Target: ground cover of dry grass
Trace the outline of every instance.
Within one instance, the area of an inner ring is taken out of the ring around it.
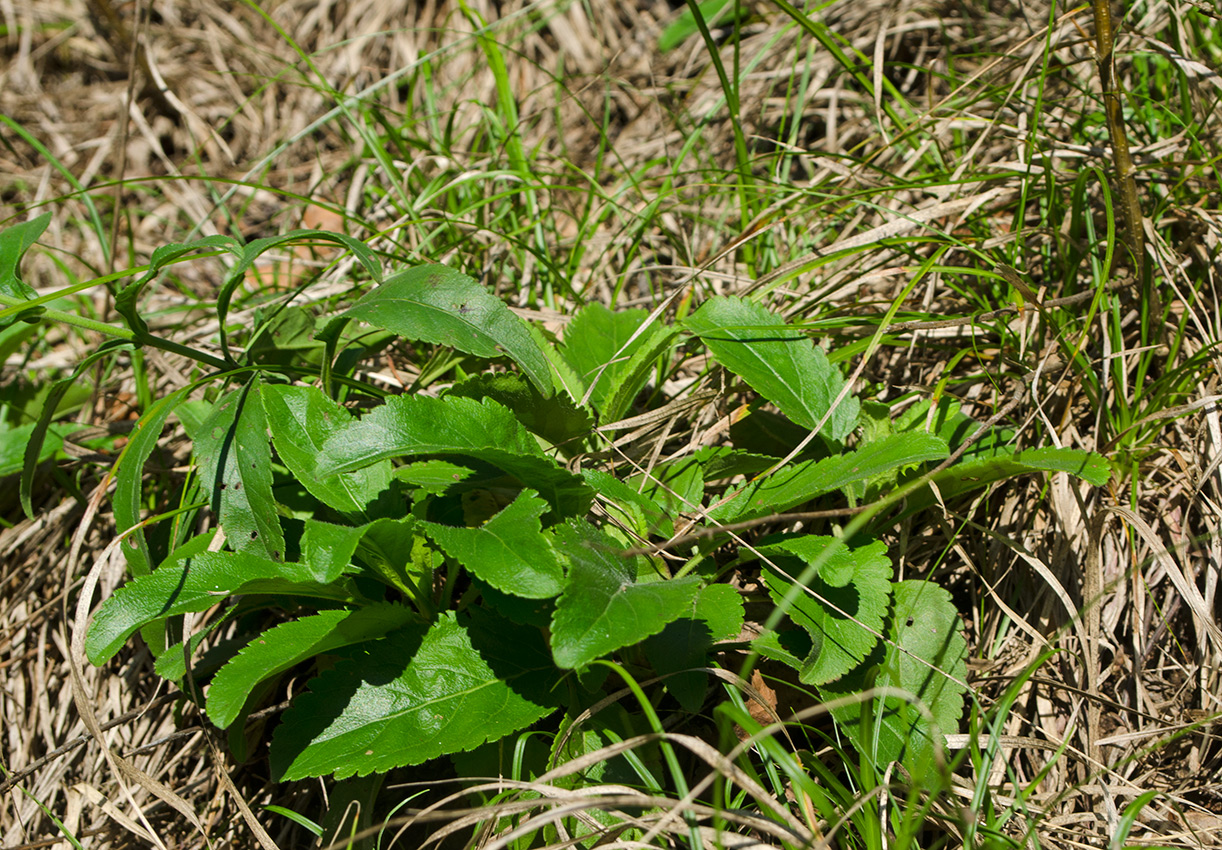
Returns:
[[[1063,476],[1019,478],[896,527],[887,543],[905,575],[932,575],[961,599],[977,703],[987,710],[1042,652],[1053,651],[1018,691],[997,730],[1005,768],[978,780],[1025,796],[1014,839],[1049,846],[1104,846],[1124,809],[1147,790],[1161,795],[1140,810],[1130,840],[1186,848],[1222,844],[1219,747],[1208,720],[1219,714],[1217,584],[1222,562],[1217,386],[1219,199],[1216,170],[1221,39],[1210,12],[1176,0],[1133,5],[1119,38],[1118,73],[1135,98],[1129,119],[1162,314],[1148,321],[1149,299],[1118,261],[1109,276],[1082,233],[1107,240],[1109,143],[1099,110],[1089,11],[1034,3],[837,0],[812,13],[859,61],[855,75],[768,4],[751,5],[736,50],[722,30],[724,62],[745,69],[732,111],[699,36],[664,54],[657,39],[679,13],[665,2],[472,3],[506,47],[520,142],[537,179],[528,211],[502,191],[516,167],[498,124],[496,80],[456,3],[276,3],[262,8],[164,3],[116,4],[19,2],[1,5],[0,226],[49,210],[53,223],[21,269],[40,294],[145,262],[159,245],[218,232],[258,238],[302,226],[349,231],[400,263],[446,261],[479,275],[523,311],[556,324],[581,300],[650,307],[672,292],[747,294],[775,282],[769,303],[811,325],[860,372],[859,386],[884,402],[951,393],[980,421],[1002,410],[1019,443],[1100,450],[1116,464],[1111,486],[1095,489]],[[101,670],[80,664],[71,647],[84,575],[103,558],[100,596],[125,578],[103,492],[108,458],[75,445],[35,481],[36,518],[24,519],[6,477],[0,538],[0,763],[8,774],[0,821],[2,847],[82,846],[256,846],[236,801],[244,798],[279,846],[299,846],[309,835],[265,806],[317,812],[322,785],[275,786],[259,756],[239,765],[206,738],[199,715],[177,709],[144,650],[132,649]],[[98,344],[89,334],[50,328],[5,351],[3,405],[13,424],[34,410],[36,393]],[[320,249],[282,255],[253,270],[234,321],[243,321],[260,293],[285,292],[314,275],[306,300],[342,300],[353,266]],[[146,305],[162,327],[209,346],[220,265],[203,260],[182,268]],[[127,363],[98,367],[70,413],[79,422],[120,435],[138,413],[145,388]],[[153,396],[186,385],[185,363],[153,351],[145,363]],[[1019,305],[979,252],[1008,256],[1038,289]],[[859,357],[892,302],[923,263],[930,263],[868,362]],[[155,460],[160,471],[184,470],[190,459],[186,442],[169,434]],[[391,388],[411,378],[414,363],[391,355],[375,368]],[[751,152],[751,185],[736,188],[736,124]],[[77,310],[111,315],[103,288],[78,295]],[[74,674],[92,697],[96,717],[83,717],[70,692]],[[1059,314],[1054,299],[1101,291],[1107,298],[1074,302]],[[1085,365],[1068,362],[1058,341],[1082,345]],[[987,844],[951,831],[941,840]],[[382,118],[412,118],[392,132]]]

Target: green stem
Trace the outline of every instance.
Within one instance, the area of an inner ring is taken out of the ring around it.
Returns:
[[[120,339],[142,347],[149,347],[186,357],[197,362],[226,371],[237,365],[206,353],[170,340],[66,312],[46,309],[37,314],[39,318],[78,328],[114,339]],[[0,303],[7,307],[23,308],[28,306],[30,302],[11,296],[0,294]]]

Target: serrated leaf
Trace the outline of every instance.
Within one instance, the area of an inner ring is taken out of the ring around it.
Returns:
[[[613,312],[600,302],[591,302],[577,311],[565,330],[561,353],[586,386],[590,402],[598,410],[603,411],[605,401],[618,386],[620,377],[626,373],[629,359],[645,341],[645,334],[632,338],[649,316],[647,311],[638,309]]]
[[[111,658],[131,635],[144,624],[167,617],[205,610],[226,600],[229,596],[250,593],[269,593],[300,596],[345,602],[354,600],[354,590],[341,581],[322,585],[315,581],[310,567],[302,564],[275,562],[248,552],[206,552],[193,557],[188,567],[181,564],[167,564],[149,574],[134,578],[121,587],[101,605],[87,634],[86,651],[93,664],[100,664]]]
[[[581,473],[584,480],[596,490],[603,506],[627,526],[643,537],[655,532],[667,536],[674,533],[673,519],[656,502],[631,487],[619,478],[600,470],[583,469]]]
[[[423,570],[417,562],[417,545],[424,542],[418,530],[418,520],[410,516],[397,519],[379,519],[366,526],[357,549],[357,554],[382,581],[399,590],[411,599],[419,593],[418,585],[425,579],[431,578],[431,570]]]
[[[459,397],[432,398],[421,396],[397,396],[329,438],[318,456],[317,474],[326,475],[353,470],[388,458],[419,455],[466,456],[480,459],[504,471],[543,496],[558,516],[580,515],[588,509],[593,493],[581,479],[544,455],[536,439],[516,419],[508,409],[490,399],[481,402]]]
[[[793,599],[787,613],[792,621],[807,631],[811,639],[811,649],[799,669],[801,682],[808,684],[823,684],[839,678],[862,661],[879,642],[890,595],[892,569],[884,543],[877,542],[851,550],[836,538],[807,535],[758,548],[776,567],[766,564],[761,576],[774,601],[779,605],[787,598],[804,568],[823,558],[819,571]],[[779,572],[777,568],[784,569],[788,577]]]
[[[440,460],[431,460],[407,464],[394,470],[393,474],[394,478],[431,494],[442,494],[474,474],[475,470],[469,467]]]
[[[526,489],[510,504],[478,528],[457,528],[430,522],[421,524],[425,531],[447,555],[461,563],[469,572],[502,592],[531,599],[551,598],[560,592],[564,576],[563,568],[542,529],[540,518],[548,509],[548,505],[532,491]]]
[[[769,476],[750,482],[736,490],[733,499],[710,513],[711,518],[722,523],[736,522],[790,509],[820,495],[867,480],[887,470],[947,457],[947,443],[937,436],[920,433],[906,433],[891,436],[851,452],[822,459],[795,463]]]
[[[879,663],[873,666],[869,660],[851,675],[819,689],[821,697],[828,701],[863,691],[869,687],[896,687],[914,694],[932,715],[932,721],[907,700],[894,697],[865,704],[852,703],[833,710],[834,719],[879,767],[898,760],[916,777],[930,769],[935,741],[942,742],[941,735],[956,731],[962,714],[967,650],[958,613],[947,590],[928,582],[906,581],[893,585],[894,609],[889,625],[885,652],[876,653]]]
[[[643,648],[655,670],[661,675],[669,675],[665,682],[666,688],[687,711],[695,713],[703,706],[708,687],[709,674],[689,668],[708,666],[708,652],[716,642],[737,636],[740,632],[744,621],[744,608],[742,599],[737,589],[725,584],[713,584],[700,590],[693,600],[691,608],[680,618],[670,623],[659,633],[645,640]]]
[[[258,399],[258,376],[242,388],[230,392],[218,402],[195,444],[195,448],[201,485],[210,498],[212,508],[231,548],[266,555],[275,560],[284,557],[285,543],[272,491],[271,450],[265,413]]]
[[[557,603],[552,622],[552,651],[557,666],[569,669],[581,668],[598,658],[624,646],[633,645],[663,629],[667,624],[683,615],[698,590],[699,576],[661,581],[637,582],[638,556],[627,556],[613,540],[583,521],[572,521],[556,530],[557,547],[570,564],[567,584]]]
[[[350,516],[364,516],[367,507],[390,485],[391,464],[387,461],[368,465],[350,472],[318,474],[316,460],[327,438],[351,423],[353,419],[347,410],[314,387],[279,384],[262,384],[258,392],[275,447],[280,459],[312,496],[332,508]]]
[[[806,334],[781,322],[779,317],[753,301],[740,298],[716,297],[710,299],[685,321],[686,328],[701,338],[717,361],[742,378],[759,394],[774,404],[790,419],[806,429],[813,429],[827,413],[845,385],[843,374],[829,363],[823,351],[812,343]],[[859,401],[850,394],[840,401],[821,431],[824,436],[837,441],[843,440],[857,425]]]
[[[471,377],[451,387],[444,395],[477,399],[491,398],[511,410],[516,418],[530,431],[563,450],[580,448],[580,438],[589,434],[593,426],[590,415],[565,394],[542,395],[534,385],[515,373],[504,372],[496,373],[486,372]]]
[[[502,300],[468,276],[441,265],[426,265],[408,269],[387,279],[342,314],[395,333],[405,338],[449,346],[479,357],[492,358],[507,356],[517,363],[545,397],[553,393],[553,385],[547,360],[519,317],[512,313]]]
[[[342,647],[380,638],[392,631],[420,621],[419,615],[406,607],[387,603],[351,610],[328,610],[271,628],[253,640],[217,672],[208,690],[206,706],[208,715],[219,728],[227,728],[239,715],[248,697],[259,683],[276,675],[311,657]]]
[[[427,630],[404,628],[371,645],[365,654],[339,664],[312,681],[308,692],[299,696],[276,731],[272,745],[272,773],[286,780],[334,773],[337,779],[421,763],[444,754],[468,750],[531,724],[555,710],[555,674],[539,631],[515,625],[477,610],[463,619],[448,611]]]
[[[635,399],[648,382],[658,358],[671,348],[678,333],[672,326],[658,325],[648,330],[621,371],[613,390],[604,402],[603,421],[607,423],[618,421],[629,413]]]
[[[1036,472],[1066,472],[1097,486],[1105,485],[1112,474],[1107,459],[1095,453],[1072,449],[1050,447],[1026,450],[1016,454],[1002,453],[989,457],[957,463],[934,476],[933,481],[944,501],[998,481]],[[932,493],[926,489],[910,496],[901,516],[907,516],[932,506],[935,502]]]

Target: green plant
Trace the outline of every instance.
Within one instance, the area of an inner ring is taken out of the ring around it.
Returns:
[[[919,406],[898,418],[853,396],[842,374],[802,331],[751,300],[715,297],[677,325],[641,311],[615,314],[596,304],[580,310],[559,342],[527,324],[476,281],[441,265],[412,267],[387,279],[338,316],[318,318],[313,331],[292,308],[267,310],[239,355],[225,332],[223,315],[241,270],[276,239],[246,246],[212,239],[167,248],[115,299],[138,344],[159,344],[136,313],[139,291],[155,270],[217,247],[239,258],[220,293],[223,357],[198,358],[216,370],[147,409],[117,465],[115,508],[133,578],[101,606],[87,636],[88,657],[103,664],[140,630],[168,679],[209,683],[204,708],[242,750],[244,720],[294,668],[314,675],[276,729],[270,752],[279,777],[364,775],[472,749],[564,710],[570,718],[607,694],[605,658],[618,658],[627,677],[655,671],[683,711],[700,712],[709,692],[704,668],[743,625],[742,601],[723,576],[757,561],[778,610],[753,648],[792,667],[827,700],[875,689],[875,700],[843,701],[833,717],[867,758],[923,769],[941,731],[956,727],[962,706],[965,648],[949,593],[925,581],[894,582],[884,545],[867,536],[905,495],[917,506],[930,479],[951,494],[1031,470],[1063,470],[1101,483],[1109,473],[1100,457],[1068,450],[1012,450],[1003,431],[985,431],[948,404]],[[756,394],[727,441],[653,464],[611,444],[617,462],[591,463],[617,428],[673,424],[682,414],[657,381],[702,352],[745,384],[732,390]],[[433,346],[431,379],[454,373],[439,393],[377,397],[352,369],[372,342],[395,337]],[[179,488],[177,517],[145,533],[142,468],[172,414],[193,440],[196,474]],[[748,526],[810,502],[842,498],[869,508],[839,533],[775,533],[750,545],[721,529]],[[12,276],[4,296],[9,314],[42,319]],[[673,569],[661,550],[695,530],[702,534]],[[197,634],[181,635],[182,616],[224,606]],[[219,643],[195,665],[190,656],[209,633],[241,639]],[[0,239],[18,257],[33,240],[16,227]],[[380,271],[363,246],[358,250],[375,279]],[[373,407],[356,418],[351,403]]]

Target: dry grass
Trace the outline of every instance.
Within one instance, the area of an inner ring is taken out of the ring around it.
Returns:
[[[0,110],[40,141],[64,171],[5,126],[0,137],[0,225],[45,208],[55,214],[43,245],[25,264],[26,282],[43,291],[146,261],[156,247],[194,235],[237,232],[251,239],[306,224],[344,228],[404,262],[425,257],[481,270],[504,269],[520,306],[563,310],[575,296],[649,304],[698,269],[706,291],[748,292],[756,277],[733,248],[752,243],[784,263],[834,244],[857,251],[783,282],[774,300],[792,315],[839,321],[845,340],[861,337],[861,318],[878,319],[931,249],[895,241],[933,227],[987,247],[1019,238],[1035,285],[1062,285],[1041,261],[1056,231],[1013,232],[1035,214],[1020,204],[1028,142],[1038,140],[1048,173],[1066,181],[1102,152],[1068,139],[1094,81],[1080,13],[1047,20],[1047,7],[839,0],[820,13],[830,30],[871,58],[916,109],[903,136],[878,102],[849,84],[829,53],[810,54],[773,10],[748,22],[740,54],[756,63],[740,94],[745,135],[769,140],[800,118],[788,171],[760,176],[769,201],[745,234],[726,191],[709,192],[707,173],[734,166],[733,132],[700,40],[661,56],[655,39],[675,14],[665,2],[475,3],[516,38],[506,56],[549,227],[540,237],[571,270],[570,288],[544,305],[531,284],[547,275],[489,223],[400,197],[354,123],[336,110],[335,92],[376,102],[391,116],[420,106],[420,91],[397,82],[430,55],[444,100],[433,107],[454,128],[443,155],[386,151],[401,172],[474,177],[502,164],[480,134],[496,85],[456,3],[269,3],[266,19],[247,7],[152,3],[153,18],[139,25],[130,6],[119,9],[128,32],[137,32],[165,95],[132,92],[121,38],[78,0],[56,3],[0,4],[7,35],[0,57]],[[1094,490],[1061,476],[1013,481],[954,511],[929,512],[893,531],[892,550],[906,575],[934,574],[963,600],[979,701],[987,708],[1044,650],[1058,650],[1023,687],[999,734],[1009,774],[979,778],[1026,791],[1034,828],[1047,846],[1098,845],[1115,827],[1117,812],[1148,789],[1165,793],[1144,811],[1131,837],[1176,846],[1222,845],[1219,746],[1206,719],[1217,715],[1222,636],[1214,622],[1219,571],[1222,426],[1216,408],[1218,214],[1196,172],[1183,167],[1183,184],[1152,168],[1143,186],[1172,303],[1170,328],[1182,341],[1155,369],[1163,375],[1190,367],[1185,392],[1149,407],[1148,435],[1107,489]],[[24,521],[10,496],[3,515],[17,523],[1,532],[0,760],[12,776],[0,810],[0,841],[6,848],[60,846],[51,813],[86,846],[255,847],[224,775],[256,810],[271,802],[309,812],[321,793],[318,785],[274,786],[262,761],[218,764],[193,709],[177,709],[140,649],[99,670],[74,660],[70,645],[78,595],[92,568],[103,596],[124,579],[124,563],[106,548],[116,533],[106,506],[85,524],[106,465],[85,457],[63,470],[81,493],[42,481],[36,521]],[[991,323],[934,328],[929,317],[967,315],[978,306],[936,270],[906,303],[919,325],[899,329],[861,375],[887,399],[949,379],[968,412],[985,420],[1012,397],[1017,440],[1114,452],[1125,440],[1103,435],[1101,408],[1131,393],[1140,354],[1135,298],[1122,303],[1125,348],[1092,365],[1103,396],[1095,401],[1047,343],[1061,332],[1034,309],[1004,311]],[[199,261],[153,301],[165,324],[206,335],[215,318],[193,307],[216,288],[219,267]],[[3,382],[44,381],[97,343],[80,335],[50,334],[6,363]],[[133,376],[101,371],[79,419],[105,427],[127,419]],[[1121,47],[1162,50],[1141,40],[1187,6],[1153,2],[1123,38]],[[1183,160],[1184,136],[1137,139],[1139,163]],[[1027,124],[1044,45],[1063,73],[1049,78],[1042,122]],[[76,663],[104,733],[98,741],[71,698],[72,664]],[[954,159],[937,185],[904,179],[938,148]],[[183,385],[182,364],[160,355],[149,363],[158,391]],[[1203,138],[1219,131],[1207,79],[1199,85]],[[976,75],[954,86],[925,72],[945,71],[952,53]],[[325,298],[349,287],[341,264],[309,291]],[[439,252],[429,236],[442,220],[469,235]],[[93,191],[105,238],[89,228],[90,209],[63,172]],[[296,272],[268,264],[250,286],[283,286]],[[279,846],[298,846],[304,832],[262,819]],[[783,88],[799,64],[809,77],[799,103]],[[188,462],[182,444],[168,444],[159,463],[168,468]],[[117,772],[102,745],[148,778]],[[953,248],[940,262],[969,266],[973,254]],[[326,258],[299,254],[291,261],[312,270]],[[660,198],[663,210],[638,228],[644,209]],[[198,819],[194,825],[166,797],[171,792]],[[594,194],[580,176],[600,169]],[[1008,366],[989,372],[1001,346]]]

